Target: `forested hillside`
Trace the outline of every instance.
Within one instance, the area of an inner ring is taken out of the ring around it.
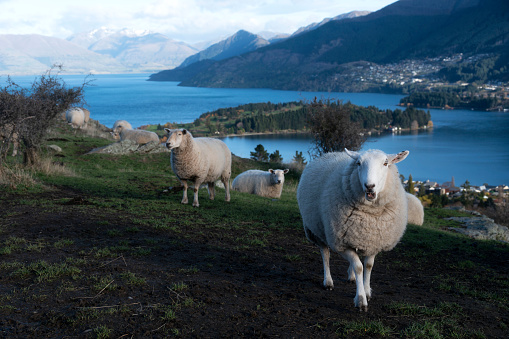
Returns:
[[[301,102],[277,103],[266,103],[252,103],[235,107],[223,108],[203,114],[192,123],[183,125],[183,127],[205,134],[213,134],[217,132],[224,134],[263,133],[283,131],[307,131],[307,116],[310,109],[310,104]],[[350,119],[355,122],[359,122],[362,128],[367,131],[374,130],[382,131],[392,127],[399,127],[403,129],[409,129],[416,126],[420,128],[427,126],[431,118],[430,113],[410,107],[403,110],[399,109],[393,110],[380,110],[373,106],[365,107],[339,101],[327,101],[323,104],[335,106],[341,105],[350,112]]]

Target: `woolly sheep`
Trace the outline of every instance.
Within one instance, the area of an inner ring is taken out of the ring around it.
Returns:
[[[68,124],[69,124],[74,128],[82,128],[86,126],[85,121],[85,114],[83,110],[79,108],[71,108],[66,111],[66,120]]]
[[[160,141],[159,136],[155,133],[150,131],[142,130],[124,129],[119,133],[120,141],[127,140],[131,140],[141,145],[141,144],[145,144],[153,141],[159,143],[160,143]]]
[[[192,134],[185,129],[180,129],[172,130],[165,128],[168,135],[166,143],[166,147],[171,150],[171,166],[173,171],[182,184],[183,188],[183,195],[182,204],[188,204],[187,191],[188,185],[187,181],[192,181],[194,184],[194,194],[193,207],[199,207],[198,194],[199,187],[203,183],[207,183],[208,187],[209,198],[213,200],[215,195],[214,188],[214,184],[216,180],[220,179],[224,185],[226,193],[225,201],[230,201],[229,182],[231,175],[231,153],[225,143],[217,139],[211,138],[193,138]]]
[[[18,133],[14,130],[14,125],[10,123],[8,123],[1,126],[0,127],[0,138],[3,142],[7,142],[12,143],[13,147],[12,156],[16,156],[19,145],[19,137]]]
[[[254,194],[269,198],[280,198],[282,192],[284,181],[284,175],[288,173],[288,169],[283,170],[279,169],[277,170],[269,169],[268,171],[254,170],[248,170],[238,175],[234,180],[232,184],[232,189],[238,191],[246,193]]]
[[[407,199],[395,165],[407,157],[410,151],[404,151],[394,155],[388,155],[379,150],[370,150],[364,153],[351,152],[345,149],[345,152],[328,153],[308,164],[302,174],[297,191],[297,198],[305,232],[308,239],[320,248],[324,270],[324,287],[328,289],[334,288],[329,266],[330,249],[340,253],[342,257],[349,261],[348,275],[349,281],[356,281],[356,293],[354,304],[362,310],[367,310],[367,300],[371,297],[370,278],[375,256],[382,251],[389,251],[398,243],[406,228],[407,222]],[[359,256],[364,256],[364,268]]]
[[[420,200],[415,196],[413,194],[407,193],[408,205],[408,223],[421,226],[423,224],[424,218],[424,211],[423,206]]]
[[[129,129],[129,130],[133,129],[131,124],[125,120],[116,120],[113,126],[112,133],[114,139],[120,139],[120,132],[125,129]]]

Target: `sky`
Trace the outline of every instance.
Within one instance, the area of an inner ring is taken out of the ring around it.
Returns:
[[[396,1],[396,0],[254,0],[247,1],[237,0],[84,0],[80,1],[58,0],[0,0],[0,34],[38,34],[66,39],[73,34],[87,32],[98,28],[148,30],[166,35],[170,38],[188,43],[195,43],[228,37],[241,29],[254,33],[266,31],[291,34],[299,28],[321,20],[356,10],[376,11]]]

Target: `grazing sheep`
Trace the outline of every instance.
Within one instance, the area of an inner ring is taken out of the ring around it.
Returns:
[[[66,119],[67,123],[71,125],[74,128],[78,128],[80,129],[85,127],[86,126],[85,121],[85,113],[82,109],[78,108],[71,108],[66,111]]]
[[[17,155],[17,151],[19,146],[19,137],[18,133],[14,130],[14,125],[10,123],[8,123],[1,126],[0,127],[0,141],[1,139],[3,143],[4,142],[12,143],[13,147],[12,155],[13,157]]]
[[[119,134],[120,141],[129,140],[133,141],[141,145],[154,141],[155,142],[160,143],[159,137],[156,133],[149,131],[143,130],[123,129]],[[112,135],[114,134],[112,131]]]
[[[356,293],[354,304],[362,310],[367,310],[367,301],[371,296],[370,277],[375,255],[382,251],[389,251],[398,243],[406,228],[407,222],[407,199],[395,164],[405,159],[410,152],[404,151],[394,155],[388,155],[379,150],[370,150],[364,153],[351,152],[345,149],[345,152],[328,153],[308,164],[302,174],[297,191],[297,198],[305,232],[308,239],[320,248],[324,270],[324,287],[328,289],[334,288],[329,266],[330,249],[339,253],[349,262],[348,277],[350,281],[356,281]],[[364,256],[364,268],[359,256]]]
[[[238,175],[234,180],[232,184],[232,189],[238,191],[257,195],[269,198],[280,198],[282,192],[284,181],[284,175],[288,173],[288,169],[283,170],[279,169],[277,170],[269,169],[268,171],[254,170],[248,170]]]
[[[187,196],[188,180],[194,182],[194,194],[193,207],[199,207],[198,194],[199,187],[203,183],[207,183],[208,187],[209,198],[213,200],[215,195],[214,188],[214,184],[216,180],[220,179],[224,185],[226,193],[225,201],[230,201],[229,182],[231,174],[231,153],[225,143],[217,139],[211,138],[193,138],[192,134],[185,129],[180,129],[172,130],[165,128],[168,135],[166,143],[166,147],[171,150],[171,166],[173,171],[182,184],[183,188],[183,195],[182,204],[187,204],[188,200]]]
[[[408,223],[420,226],[423,224],[424,218],[424,211],[423,206],[420,200],[415,196],[413,194],[407,193],[408,205]]]
[[[129,129],[129,130],[133,129],[131,124],[128,122],[124,120],[116,120],[113,126],[112,133],[114,139],[120,139],[120,132],[125,129]]]

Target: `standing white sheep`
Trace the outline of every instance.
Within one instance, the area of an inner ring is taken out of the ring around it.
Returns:
[[[125,129],[133,130],[131,129],[133,129],[131,124],[125,120],[116,120],[113,126],[112,133],[114,139],[120,139],[120,132]]]
[[[306,235],[309,240],[319,246],[322,256],[324,271],[324,288],[333,289],[333,281],[330,274],[329,261],[330,249],[339,253],[349,262],[348,277],[350,281],[356,281],[356,294],[353,304],[361,309],[367,310],[367,300],[371,297],[370,276],[376,254],[382,251],[388,251],[395,247],[404,233],[407,223],[407,197],[399,178],[395,164],[405,159],[410,151],[404,151],[394,155],[388,155],[379,150],[370,150],[364,153],[351,152],[345,149],[345,152],[328,153],[308,164],[302,174],[297,191],[297,199]],[[359,256],[364,256],[364,268]]]
[[[71,108],[66,111],[66,119],[67,123],[71,125],[74,128],[81,128],[85,127],[85,114],[83,110],[79,108]]]
[[[231,153],[225,143],[220,140],[212,138],[193,138],[192,134],[185,129],[180,129],[172,130],[165,128],[168,135],[166,143],[167,148],[171,150],[171,166],[174,173],[181,182],[183,186],[183,195],[182,204],[188,204],[187,191],[188,185],[187,181],[192,181],[194,184],[194,194],[193,207],[199,207],[198,196],[198,192],[199,188],[202,183],[207,183],[208,187],[209,197],[212,201],[215,195],[214,188],[214,184],[216,180],[221,179],[226,191],[225,201],[230,201],[229,182],[231,175]]]
[[[413,194],[407,193],[408,205],[408,223],[420,226],[423,224],[424,220],[424,211],[423,206],[420,200],[415,196]]]
[[[254,170],[249,170],[242,173],[237,176],[232,183],[232,189],[241,192],[259,195],[265,197],[279,199],[281,195],[285,178],[284,175],[288,173],[288,169],[283,170],[279,169],[277,170],[269,169],[268,171]]]

